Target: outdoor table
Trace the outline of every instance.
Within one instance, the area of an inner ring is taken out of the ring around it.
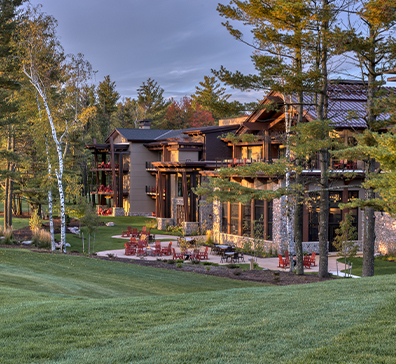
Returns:
[[[225,252],[224,254],[226,257],[226,261],[228,261],[229,257],[232,263],[233,258],[235,253],[233,252]]]

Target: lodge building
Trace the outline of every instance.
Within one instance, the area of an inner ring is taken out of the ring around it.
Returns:
[[[246,239],[259,235],[265,242],[266,249],[281,252],[287,249],[286,222],[285,212],[288,208],[286,196],[272,201],[253,200],[248,204],[221,202],[207,203],[192,192],[195,187],[211,178],[217,178],[217,168],[228,166],[230,167],[258,162],[272,163],[285,156],[285,102],[282,95],[272,91],[263,100],[260,107],[248,116],[220,121],[219,126],[174,130],[161,130],[151,129],[148,120],[143,120],[139,129],[115,129],[103,143],[87,145],[94,155],[94,169],[96,183],[91,194],[96,197],[97,205],[102,211],[111,207],[113,216],[156,216],[159,230],[169,225],[183,226],[186,233],[211,230],[214,240],[221,243],[231,241],[241,246]],[[361,83],[350,81],[341,81],[329,85],[329,118],[334,124],[334,132],[344,144],[354,144],[354,134],[363,132],[366,127],[364,118],[366,101],[365,90]],[[330,251],[334,250],[332,243],[335,233],[346,212],[339,209],[339,204],[347,202],[354,198],[364,198],[364,190],[360,187],[365,175],[365,163],[360,161],[333,158],[330,163],[331,179],[328,238]],[[318,251],[318,197],[316,193],[320,172],[318,156],[307,161],[303,174],[307,200],[303,212],[303,249],[308,252]],[[386,214],[376,212],[376,249],[384,251],[396,245],[396,241],[392,218]],[[278,178],[258,174],[248,177],[231,177],[232,181],[251,188],[276,190],[285,184],[284,176]],[[359,244],[363,237],[363,211],[353,209],[354,224],[357,229]],[[304,111],[303,122],[316,120],[315,108],[307,107]],[[296,120],[297,109],[293,107],[292,120]],[[289,101],[292,105],[297,103],[292,96]],[[233,139],[227,139],[225,135],[235,135]]]

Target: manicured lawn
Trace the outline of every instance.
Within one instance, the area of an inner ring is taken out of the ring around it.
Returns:
[[[13,217],[12,220],[12,225],[14,230],[16,230],[29,226],[29,218],[17,218]],[[3,228],[4,224],[4,217],[0,217],[0,224]]]
[[[107,216],[100,219],[105,223],[110,222],[114,222],[116,226],[100,226],[97,228],[95,242],[95,251],[113,250],[118,249],[123,249],[126,239],[122,239],[112,238],[112,236],[121,235],[122,230],[127,231],[127,226],[131,226],[133,228],[137,228],[140,232],[141,228],[154,220],[146,217],[109,217]],[[72,246],[67,251],[74,251],[83,252],[83,248],[82,239],[75,235],[67,234],[66,241]],[[85,252],[87,252],[88,242],[88,235],[85,228],[81,228],[84,233],[85,247]],[[151,229],[151,234],[169,234],[169,233],[155,229]],[[92,254],[93,240],[93,236],[91,236],[91,252]],[[60,242],[60,234],[56,234],[55,237]]]
[[[7,363],[270,363],[393,363],[396,356],[394,308],[396,304],[396,276],[384,276],[362,279],[338,280],[306,285],[279,287],[258,286],[247,283],[174,271],[133,266],[129,264],[56,254],[40,254],[14,249],[0,249],[0,363]]]
[[[396,262],[385,261],[377,258],[374,261],[374,274],[375,276],[392,274],[396,274]],[[352,270],[352,275],[362,276],[362,272],[363,258],[358,257],[347,260],[353,263]],[[339,263],[339,269],[344,270],[344,258],[338,260],[341,264],[342,262],[341,266]]]

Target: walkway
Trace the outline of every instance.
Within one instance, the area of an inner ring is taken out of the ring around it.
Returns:
[[[172,259],[172,256],[155,257],[147,256],[143,258],[135,255],[133,256],[126,256],[123,248],[118,250],[112,250],[97,252],[97,255],[102,256],[107,256],[110,254],[119,258],[134,259],[144,259],[148,261],[155,261],[158,259]],[[289,271],[289,268],[278,268],[279,259],[274,257],[275,258],[255,258],[259,266],[264,269]],[[156,234],[155,239],[158,240],[167,239],[161,242],[161,246],[164,247],[168,246],[170,240],[172,242],[172,246],[178,254],[181,250],[177,245],[177,240],[178,236],[164,235]],[[336,261],[339,257],[334,253],[329,253],[328,266],[329,272],[334,275],[337,275],[337,270]],[[220,263],[221,257],[217,255],[212,255],[209,249],[209,261],[213,263],[217,263],[221,265],[225,265],[229,263]],[[316,266],[303,270],[306,272],[318,272],[319,268],[319,256],[316,256],[315,263],[316,261]],[[344,269],[344,265],[339,262],[338,267],[339,271],[338,276],[345,276],[340,271]],[[245,263],[249,263],[252,256],[245,255]],[[123,238],[119,235],[115,236],[112,238],[120,238],[128,240],[130,238]],[[361,278],[358,276],[352,276],[352,278]]]

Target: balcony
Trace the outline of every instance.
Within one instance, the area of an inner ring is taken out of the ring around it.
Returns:
[[[153,172],[157,171],[157,168],[153,166],[152,162],[146,162],[146,171]]]

